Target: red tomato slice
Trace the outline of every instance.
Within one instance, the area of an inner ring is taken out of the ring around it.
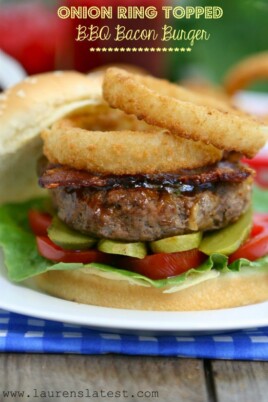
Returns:
[[[203,262],[208,258],[197,249],[193,249],[188,251],[173,253],[160,253],[147,256],[143,259],[139,259],[130,257],[123,257],[119,259],[117,265],[125,269],[139,273],[148,277],[152,279],[163,279],[169,277],[178,275],[187,271],[191,268],[196,268]]]
[[[229,257],[229,264],[240,258],[244,258],[249,260],[254,261],[268,254],[268,214],[255,214],[253,220],[254,222],[250,237],[240,248]]]
[[[31,229],[35,235],[40,236],[46,236],[47,234],[47,230],[50,225],[52,221],[52,216],[47,213],[40,212],[36,210],[30,210],[28,214],[29,223],[31,228]]]
[[[89,263],[93,262],[100,263],[104,263],[108,264],[111,263],[111,256],[103,253],[97,250],[92,249],[88,250],[65,250],[60,247],[56,245],[46,236],[37,236],[36,241],[37,239],[37,247],[40,254],[44,257],[52,261],[57,262],[63,262],[67,263],[71,262],[78,263]]]

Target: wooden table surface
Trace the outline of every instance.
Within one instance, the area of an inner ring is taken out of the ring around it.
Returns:
[[[169,402],[255,402],[268,402],[268,362],[214,361],[176,358],[154,357],[138,357],[115,355],[92,356],[70,355],[5,354],[0,354],[0,401],[28,402],[33,401],[59,402],[64,401],[96,401]],[[24,391],[24,396],[15,395],[4,396],[3,391]]]

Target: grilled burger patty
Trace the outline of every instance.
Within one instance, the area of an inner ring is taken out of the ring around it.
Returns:
[[[209,167],[188,171],[184,170],[173,174],[166,174],[125,176],[103,175],[80,171],[64,166],[56,165],[49,165],[44,169],[39,181],[42,186],[51,189],[54,203],[58,211],[59,217],[72,228],[95,237],[131,241],[152,241],[166,237],[198,231],[212,230],[221,228],[236,220],[249,206],[251,197],[252,177],[252,171],[243,166],[225,161]]]

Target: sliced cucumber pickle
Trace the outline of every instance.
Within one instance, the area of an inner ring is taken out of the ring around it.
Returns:
[[[248,237],[250,233],[252,226],[252,209],[250,208],[247,212],[242,215],[236,222],[230,225],[223,229],[215,231],[205,235],[204,236],[200,245],[199,250],[208,255],[215,253],[223,254],[228,256],[236,251],[244,242]]]
[[[146,246],[144,243],[140,242],[136,242],[130,243],[121,241],[117,241],[105,239],[99,241],[98,246],[97,246],[99,251],[101,251],[105,253],[113,254],[122,255],[139,258],[140,259],[144,258],[147,254]]]
[[[180,252],[190,250],[199,247],[202,237],[202,232],[193,233],[184,235],[180,235],[162,239],[157,241],[151,242],[150,245],[151,250],[155,253],[169,253]]]
[[[56,244],[64,249],[75,250],[89,249],[95,244],[97,243],[97,239],[92,238],[79,232],[75,231],[71,229],[63,222],[57,217],[53,217],[52,223],[48,229],[48,236],[52,242]]]

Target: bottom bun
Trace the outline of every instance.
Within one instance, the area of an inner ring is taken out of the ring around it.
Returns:
[[[36,278],[37,283],[40,288],[52,295],[68,300],[91,305],[128,309],[163,311],[189,311],[219,309],[248,305],[268,300],[268,273],[253,273],[248,275],[242,274],[222,274],[216,278],[208,280],[174,293],[163,293],[163,290],[155,288],[132,284],[125,280],[119,280],[107,279],[97,275],[89,273],[84,269],[80,269],[73,271],[51,271],[38,276]]]

